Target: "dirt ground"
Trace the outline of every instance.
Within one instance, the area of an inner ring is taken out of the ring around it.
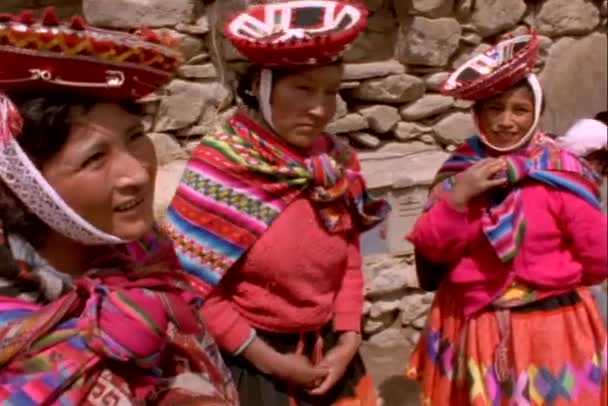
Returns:
[[[361,353],[369,372],[373,377],[379,388],[380,394],[384,400],[383,406],[419,406],[419,392],[417,383],[407,380],[404,375],[407,360],[409,356],[409,349],[402,347],[393,347],[381,348],[368,344],[364,344],[361,349]]]

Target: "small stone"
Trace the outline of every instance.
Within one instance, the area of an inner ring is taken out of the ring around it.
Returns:
[[[457,108],[458,109],[467,110],[471,108],[476,103],[473,101],[461,99],[456,99],[456,100],[453,107]]]
[[[463,34],[461,37],[460,41],[464,44],[472,46],[476,46],[480,44],[482,42],[482,38],[479,34],[472,32],[468,32],[470,33]]]
[[[474,0],[457,0],[454,9],[454,13],[456,17],[459,21],[464,21],[469,20],[471,13],[472,13]]]
[[[516,26],[518,22],[522,19],[526,11],[526,4],[524,0],[486,0],[482,1],[475,1],[471,21],[476,26],[479,33],[483,38],[491,36],[510,29]]]
[[[188,159],[187,154],[177,141],[171,135],[162,133],[147,133],[153,144],[157,158],[158,165],[164,165],[176,159]]]
[[[381,142],[379,138],[366,132],[357,131],[355,132],[349,133],[349,137],[353,140],[366,147],[371,148],[375,148],[379,146]]]
[[[424,94],[425,88],[424,82],[419,78],[415,76],[404,74],[394,75],[379,79],[371,79],[364,81],[358,88],[351,90],[351,96],[359,100],[384,103],[402,103],[415,100],[419,98]]]
[[[427,133],[432,132],[432,129],[421,125],[416,123],[406,122],[399,122],[393,132],[393,134],[398,140],[405,141],[416,139]]]
[[[187,163],[187,160],[175,160],[158,167],[155,184],[156,184],[154,199],[154,213],[156,221],[160,224],[164,221],[167,209],[172,201]]]
[[[427,318],[426,314],[422,316],[413,321],[411,325],[417,329],[420,330],[424,328],[426,324]]]
[[[371,302],[365,300],[363,308],[363,313],[364,315],[368,315],[371,309]]]
[[[428,75],[424,78],[426,85],[429,90],[436,91],[440,91],[443,84],[448,78],[450,76],[450,72],[439,72]]]
[[[432,94],[428,94],[423,97],[403,107],[400,112],[402,118],[407,121],[415,121],[419,120],[442,113],[450,109],[454,103],[454,97]]]
[[[390,59],[394,56],[394,51],[397,37],[398,23],[394,11],[388,8],[381,8],[369,16],[367,27],[352,44],[343,55],[343,60],[350,63],[355,62],[361,62],[384,61]]]
[[[383,295],[387,295],[408,287],[413,282],[415,285],[416,281],[412,281],[411,276],[415,276],[415,268],[412,273],[412,268],[406,265],[402,265],[397,267],[384,269],[379,272],[379,274],[374,277],[369,284],[366,284],[366,294],[370,297],[380,297]]]
[[[336,120],[345,117],[348,113],[348,107],[341,95],[337,95],[336,113],[335,114],[333,120]]]
[[[596,5],[592,2],[588,0],[543,0],[536,18],[537,29],[541,34],[552,37],[570,35],[584,35],[590,33],[597,27],[600,22],[600,12]]]
[[[463,65],[475,56],[480,55],[493,47],[489,44],[483,43],[478,46],[474,48],[470,47],[463,47],[459,52],[456,58],[453,60],[452,65],[453,68],[456,69]]]
[[[400,117],[398,109],[394,107],[385,105],[375,105],[361,108],[357,111],[367,119],[369,126],[374,132],[382,134],[391,130],[395,125],[399,121]]]
[[[354,89],[360,86],[360,82],[356,81],[343,81],[340,86],[340,90]]]
[[[424,17],[415,17],[410,25],[402,25],[400,33],[400,40],[396,52],[398,59],[401,63],[409,65],[437,66],[443,66],[447,64],[450,58],[458,48],[461,32],[460,24],[454,18],[445,18],[431,19]]]
[[[195,83],[178,80],[174,80],[167,87],[167,93],[169,94],[162,99],[155,128],[155,132],[164,132],[181,129],[189,126],[196,122],[206,108],[216,108],[229,97],[230,93],[225,87],[218,83]]]
[[[364,63],[348,63],[344,65],[343,81],[357,81],[367,79],[385,77],[390,75],[401,74],[405,73],[405,68],[402,64],[395,60],[389,60],[385,61]]]
[[[202,39],[195,36],[178,32],[177,31],[165,28],[160,29],[154,30],[162,35],[166,35],[174,38],[177,44],[177,47],[184,57],[185,60],[189,60],[204,52],[206,47],[204,42]]]
[[[410,8],[412,14],[417,15],[434,18],[443,17],[448,15],[452,12],[454,4],[454,0],[411,0],[411,4],[406,8]],[[400,0],[396,0],[394,4],[408,5],[408,3]]]
[[[373,318],[377,318],[388,313],[394,312],[396,310],[400,309],[401,305],[401,299],[394,299],[392,300],[379,300],[373,303],[370,312],[370,316]]]
[[[386,313],[378,318],[366,318],[364,322],[363,331],[365,334],[372,335],[378,333],[383,330],[390,326],[395,320],[395,315],[390,313]]]
[[[216,68],[214,64],[209,63],[204,65],[185,65],[181,66],[178,70],[178,76],[188,79],[213,79],[218,77],[218,73]]]
[[[386,348],[404,346],[408,344],[404,333],[400,328],[391,327],[376,334],[371,337],[368,341],[370,344]]]
[[[475,134],[477,131],[471,114],[461,112],[457,112],[448,115],[434,125],[433,129],[437,140],[443,144],[448,145],[453,144],[460,145],[468,138]]]
[[[204,35],[210,32],[209,23],[207,16],[203,15],[193,24],[188,24],[180,23],[176,26],[176,30],[182,32],[193,35]]]
[[[206,52],[202,52],[187,60],[185,64],[190,65],[199,65],[203,64],[207,62],[211,59],[210,55]]]
[[[83,9],[83,13],[88,23],[94,26],[118,28],[122,29],[146,27],[157,27],[174,26],[180,23],[192,21],[195,7],[195,0],[140,0],[136,1],[130,0],[83,0],[82,5]]]
[[[409,328],[406,328],[404,333],[409,344],[413,346],[417,345],[418,341],[420,340],[421,332],[415,328],[411,327],[407,327]]]
[[[425,317],[429,311],[435,294],[427,292],[428,293],[416,293],[410,294],[404,297],[401,302],[401,321],[403,325],[410,325],[422,317]]]
[[[436,142],[432,134],[422,134],[418,139],[424,143],[427,144],[432,145],[436,144]]]
[[[366,119],[359,114],[355,113],[351,113],[337,120],[332,122],[327,126],[326,131],[331,134],[343,134],[363,130],[368,128],[368,124]]]

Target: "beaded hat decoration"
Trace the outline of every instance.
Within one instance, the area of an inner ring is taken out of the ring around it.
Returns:
[[[265,67],[284,67],[328,63],[336,60],[357,37],[367,24],[367,10],[357,3],[348,1],[322,0],[298,0],[272,4],[256,5],[230,18],[225,27],[225,34],[238,50],[253,63]]]
[[[490,97],[506,90],[532,73],[537,59],[539,47],[539,39],[535,31],[529,34],[518,36],[500,42],[488,51],[474,57],[452,73],[442,86],[442,93],[462,99],[475,101]]]
[[[8,94],[54,92],[78,94],[106,100],[135,100],[155,91],[169,81],[182,61],[181,53],[170,46],[170,39],[159,35],[152,31],[144,29],[133,34],[97,28],[87,25],[83,18],[77,17],[66,23],[60,22],[53,8],[47,8],[40,20],[36,20],[32,12],[26,11],[18,15],[0,14],[0,90]]]

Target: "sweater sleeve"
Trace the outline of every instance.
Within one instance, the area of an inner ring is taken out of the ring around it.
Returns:
[[[207,324],[208,329],[220,348],[232,354],[237,355],[243,351],[255,336],[255,331],[250,325],[238,312],[234,307],[222,286],[220,285],[211,292],[202,308],[202,314]]]
[[[582,265],[582,284],[589,285],[600,283],[608,278],[608,240],[607,217],[605,213],[590,206],[590,204],[574,194],[566,192],[559,192],[562,197],[562,208],[564,227],[564,231],[572,246],[573,255]]]
[[[348,253],[347,266],[342,281],[341,286],[336,296],[334,308],[335,313],[334,320],[334,329],[337,331],[349,331],[360,332],[364,298],[364,286],[362,264],[362,257],[360,249],[359,235],[355,240],[348,244]]]
[[[441,199],[428,211],[421,215],[410,234],[406,237],[416,248],[423,256],[432,262],[439,263],[451,263],[462,257],[466,246],[469,224],[467,211],[454,208],[446,199]]]

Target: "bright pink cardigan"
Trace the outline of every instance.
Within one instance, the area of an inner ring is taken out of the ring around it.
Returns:
[[[561,293],[580,285],[592,285],[604,281],[608,276],[608,247],[606,214],[570,192],[552,188],[536,183],[530,183],[523,186],[523,209],[527,224],[525,238],[520,251],[512,263],[504,264],[498,258],[482,231],[480,217],[487,202],[481,202],[464,211],[454,209],[447,200],[440,201],[419,219],[413,230],[407,237],[424,256],[434,262],[451,264],[451,269],[443,282],[450,284],[449,292],[462,298],[464,316],[469,316],[486,307],[514,281],[522,282],[547,292]]]
[[[210,331],[221,348],[230,352],[236,352],[249,340],[254,329],[283,333],[296,333],[316,330],[332,320],[336,331],[360,331],[364,295],[362,265],[358,235],[349,239],[345,234],[331,234],[326,231],[309,200],[301,196],[293,202],[272,224],[268,230],[254,245],[243,260],[231,269],[207,299],[202,310]]]

